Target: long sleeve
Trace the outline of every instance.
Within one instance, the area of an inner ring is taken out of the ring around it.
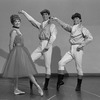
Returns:
[[[52,45],[56,38],[57,32],[56,26],[53,24],[52,23],[50,28],[51,34],[50,39],[47,46],[48,47],[50,47]]]
[[[24,11],[22,11],[23,14],[33,26],[39,29],[41,24],[42,23],[40,23],[37,21],[31,16],[26,12]]]
[[[83,28],[82,31],[85,38],[83,45],[84,46],[91,42],[93,39],[93,37],[89,31],[90,30],[88,30],[85,28]]]
[[[58,25],[59,23],[61,27],[67,31],[70,32],[72,31],[72,26],[69,25],[60,20],[61,19],[56,18],[55,20],[58,22]]]
[[[10,32],[10,36],[9,47],[9,51],[13,49],[15,36],[17,35],[16,31],[14,30]]]

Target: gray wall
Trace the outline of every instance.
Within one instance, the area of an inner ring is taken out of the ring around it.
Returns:
[[[22,9],[26,11],[37,20],[40,22],[42,22],[42,18],[39,12],[44,9],[46,8],[50,10],[52,15],[55,16],[69,24],[72,25],[72,21],[70,17],[76,12],[82,13],[83,25],[89,29],[92,34],[94,38],[93,42],[84,48],[83,65],[83,69],[84,73],[100,73],[100,44],[99,46],[100,40],[100,16],[100,0],[0,0],[0,74],[2,71],[2,69],[6,60],[8,52],[9,52],[8,48],[9,40],[9,33],[11,29],[10,18],[11,14],[15,14],[16,13],[20,10],[22,10]],[[58,33],[56,41],[54,42],[53,49],[52,64],[51,62],[52,73],[56,73],[57,71],[58,62],[65,53],[69,50],[70,46],[68,39],[69,39],[69,33],[68,33],[61,28],[57,23],[55,23],[57,27],[58,31]],[[21,32],[24,34],[25,44],[25,45],[29,50],[31,54],[37,47],[39,42],[38,37],[39,31],[32,26],[26,19],[24,16],[21,16],[22,20]],[[40,59],[35,62],[36,67],[39,73],[44,73],[44,59],[42,56]],[[66,71],[69,73],[76,73],[75,65],[74,64],[74,60],[66,65]]]

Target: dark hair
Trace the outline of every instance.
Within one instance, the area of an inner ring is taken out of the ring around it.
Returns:
[[[15,14],[11,15],[10,20],[13,25],[15,21],[18,20],[21,22],[21,20],[19,16],[20,15]]]
[[[44,13],[48,13],[46,14],[50,15],[50,11],[46,9],[43,10],[39,13],[43,16]]]
[[[72,15],[71,19],[73,19],[77,17],[80,19],[81,19],[81,14],[80,13],[76,13]]]

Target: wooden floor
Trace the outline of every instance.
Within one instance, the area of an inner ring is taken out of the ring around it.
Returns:
[[[0,78],[0,100],[100,100],[100,77],[84,77],[83,79],[82,88],[81,92],[77,92],[75,91],[76,81],[76,77],[66,77],[64,80],[65,84],[62,86],[61,87],[59,92],[56,91],[56,83],[57,79],[54,77],[55,78],[51,78],[49,86],[49,90],[48,91],[44,91],[44,95],[43,97],[39,96],[39,95],[35,86],[33,87],[34,91],[34,94],[32,95],[30,95],[29,86],[29,80],[26,78],[20,79],[19,82],[19,88],[27,93],[24,94],[26,95],[17,95],[17,96],[13,94],[13,81],[9,79],[6,79]],[[37,80],[41,87],[43,88],[43,85],[44,77],[40,78],[42,77],[37,77]]]

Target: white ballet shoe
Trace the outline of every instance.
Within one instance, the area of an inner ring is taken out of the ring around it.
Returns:
[[[25,94],[25,92],[18,89],[15,89],[14,92],[15,95],[18,95]]]
[[[39,85],[38,89],[38,93],[42,96],[44,95],[43,91]]]

